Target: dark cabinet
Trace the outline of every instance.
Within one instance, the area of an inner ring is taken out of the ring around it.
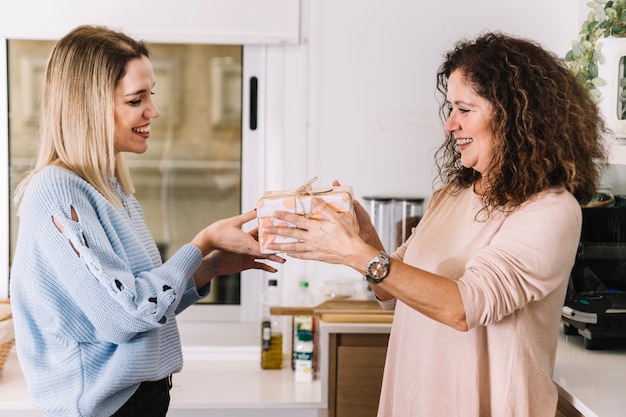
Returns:
[[[376,417],[381,387],[389,334],[330,333],[329,338],[329,417]]]
[[[584,417],[584,415],[579,411],[566,399],[559,393],[557,408],[556,417]]]

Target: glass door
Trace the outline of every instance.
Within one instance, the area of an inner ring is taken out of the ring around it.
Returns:
[[[143,208],[147,224],[165,260],[205,226],[218,219],[241,213],[242,103],[242,59],[243,47],[238,45],[160,44],[149,44],[156,82],[154,99],[162,115],[153,121],[148,151],[143,155],[126,154],[136,190],[136,196]],[[38,137],[38,110],[41,87],[46,61],[54,42],[10,39],[8,43],[9,145],[10,186],[12,191],[26,171],[34,166]],[[216,277],[210,295],[201,303],[218,304],[240,304],[240,276]],[[14,206],[10,205],[10,247],[9,264],[12,260],[18,225]]]

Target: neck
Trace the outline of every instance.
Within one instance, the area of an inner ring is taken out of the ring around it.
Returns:
[[[480,178],[474,182],[473,187],[474,192],[478,195],[483,195],[485,191],[484,185],[484,181],[482,177]]]

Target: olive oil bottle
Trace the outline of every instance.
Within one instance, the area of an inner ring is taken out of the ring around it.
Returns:
[[[271,315],[269,309],[273,306],[278,306],[280,303],[280,294],[277,285],[277,280],[271,279],[268,283],[268,287],[263,296],[262,301],[262,305],[263,309],[261,325],[261,369],[282,369],[283,361],[283,342],[282,329],[280,317]]]

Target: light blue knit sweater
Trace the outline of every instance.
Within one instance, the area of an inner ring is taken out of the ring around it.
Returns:
[[[141,209],[135,198],[124,196],[115,179],[110,179],[125,203],[125,209],[117,209],[89,184],[71,171],[58,167],[47,167],[32,178],[20,207],[19,232],[10,279],[10,290],[16,338],[16,348],[33,404],[50,416],[110,416],[128,400],[142,381],[158,380],[181,370],[183,361],[175,315],[206,294],[208,286],[197,292],[192,275],[201,263],[201,251],[191,244],[184,246],[162,265],[157,248],[146,226]],[[72,207],[78,216],[78,222],[71,221]],[[63,226],[63,233],[53,224],[53,218]]]

